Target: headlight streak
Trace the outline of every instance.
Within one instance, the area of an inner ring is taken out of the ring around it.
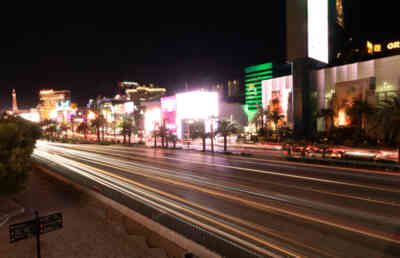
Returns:
[[[172,181],[167,178],[170,178],[184,180],[188,183],[196,183],[212,187],[217,190],[222,190],[245,193],[251,195],[288,203],[296,205],[300,204],[305,207],[321,210],[321,211],[328,210],[333,213],[351,216],[357,215],[361,218],[367,218],[374,221],[383,221],[392,224],[393,228],[399,228],[400,223],[397,219],[364,212],[348,208],[343,208],[328,204],[313,201],[309,201],[305,199],[301,199],[282,194],[269,195],[262,193],[255,192],[240,188],[225,186],[221,184],[212,183],[207,179],[203,177],[193,176],[188,176],[180,175],[176,172],[171,170],[161,169],[154,167],[141,165],[131,162],[133,165],[128,162],[111,158],[102,157],[103,160],[98,160],[100,159],[99,155],[94,154],[92,159],[83,157],[84,153],[80,153],[80,151],[72,151],[77,153],[75,156],[71,155],[72,158],[93,163],[112,168],[120,169],[127,173],[148,177],[159,181],[163,181],[167,180],[167,183],[181,185],[176,181]],[[140,171],[132,171],[132,169],[140,169]],[[116,165],[119,163],[127,164],[125,165]],[[185,187],[191,187],[191,185],[187,185]],[[165,180],[159,176],[166,178]],[[142,172],[147,172],[146,174]]]
[[[240,200],[241,199],[230,197],[232,196],[227,196],[217,192],[213,191],[208,191],[208,193],[211,193],[215,195],[221,196],[226,198],[230,198],[239,202],[242,203],[244,202],[248,204],[251,203],[250,205],[254,207],[258,207],[260,209],[265,210],[265,209],[269,210],[273,210],[279,213],[282,213],[297,217],[306,220],[314,222],[321,224],[327,225],[345,230],[352,232],[358,233],[364,235],[368,235],[368,236],[398,244],[400,243],[400,241],[396,240],[392,237],[388,237],[384,235],[378,234],[374,232],[370,232],[366,231],[363,229],[357,229],[350,227],[346,225],[341,225],[326,221],[316,218],[303,215],[278,208],[273,207],[266,205],[261,205],[257,203]],[[205,190],[204,189],[198,189],[196,190],[203,191]]]
[[[213,163],[206,164],[203,162],[184,159],[179,158],[174,158],[162,156],[161,158],[171,160],[181,161],[196,164],[212,166],[216,167],[220,167],[238,170],[253,172],[263,174],[267,174],[297,179],[315,182],[327,183],[331,184],[342,185],[352,187],[368,189],[382,191],[387,192],[400,193],[400,189],[390,188],[383,188],[360,184],[354,184],[341,181],[325,179],[314,178],[310,177],[286,174],[278,172],[263,170],[232,166]],[[129,156],[113,153],[112,155],[121,157],[125,158],[129,158]],[[106,152],[96,149],[92,151],[104,154],[110,154]],[[129,151],[121,151],[125,152],[129,153]],[[143,158],[147,156],[141,155]]]
[[[63,152],[68,152],[72,154],[75,159],[79,158],[82,160],[84,156],[89,156],[96,160],[101,160],[105,161],[108,160],[112,165],[116,164],[121,163],[125,164],[131,168],[136,169],[145,169],[149,172],[156,173],[155,171],[159,171],[164,176],[177,176],[181,178],[196,181],[202,183],[207,183],[208,178],[193,175],[189,176],[182,176],[176,171],[165,169],[160,169],[156,167],[149,166],[140,164],[140,163],[129,161],[124,161],[120,159],[107,158],[103,156],[105,155],[94,154],[86,152],[61,148],[56,148]],[[312,188],[297,186],[289,186],[292,188],[302,190],[310,191],[318,193],[332,195],[344,198],[354,199],[363,201],[392,206],[399,207],[400,204],[395,202],[383,201],[378,199],[364,198],[360,196],[353,195],[343,194],[321,190],[319,190]],[[232,190],[243,191],[251,194],[253,193],[246,190],[230,188],[228,189]],[[270,182],[270,184],[287,187],[287,185],[283,185],[279,183],[274,182]],[[272,199],[271,197],[263,195],[259,193],[254,193],[252,194]],[[151,169],[152,171],[147,170]]]
[[[242,228],[232,223],[228,223],[224,220],[205,214],[204,212],[195,210],[185,205],[179,204],[175,201],[165,200],[154,194],[134,187],[130,184],[121,181],[114,176],[108,176],[103,173],[89,172],[85,172],[85,171],[80,164],[74,164],[75,162],[61,157],[57,155],[45,153],[46,152],[35,151],[34,156],[37,157],[50,160],[75,172],[91,179],[96,182],[132,197],[132,196],[157,207],[160,211],[168,212],[178,217],[180,217],[190,222],[205,228],[210,231],[219,234],[253,249],[267,255],[276,255],[268,251],[257,246],[252,243],[210,226],[201,222],[176,211],[143,196],[149,196],[167,205],[173,206],[174,208],[186,211],[209,221],[210,222],[242,235],[259,243],[286,254],[295,257],[299,257],[299,256],[289,251],[267,242],[252,235]],[[144,195],[134,194],[133,190]]]

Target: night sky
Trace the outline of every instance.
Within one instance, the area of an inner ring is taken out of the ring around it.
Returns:
[[[3,23],[0,27],[2,34],[0,45],[0,82],[1,86],[0,101],[0,111],[11,106],[11,89],[16,88],[20,108],[36,107],[38,100],[38,91],[45,88],[68,89],[72,91],[72,101],[82,105],[86,104],[88,99],[99,95],[112,96],[117,93],[116,81],[129,80],[145,83],[154,83],[167,89],[169,93],[184,88],[185,82],[193,86],[207,86],[219,81],[231,79],[241,79],[244,67],[250,65],[270,61],[280,62],[285,60],[285,10],[284,1],[275,1],[268,6],[263,15],[255,15],[248,20],[243,14],[230,14],[226,10],[217,21],[208,23],[190,22],[175,24],[157,21],[151,18],[144,20],[137,18],[123,20],[106,17],[105,21],[77,24],[64,21],[48,20],[41,21],[18,19],[10,25]],[[372,10],[387,11],[388,6],[376,6],[376,1],[372,9],[355,3],[346,16],[349,27],[349,34],[354,38],[387,38],[400,39],[397,18],[397,14],[376,20],[371,17],[378,17]]]

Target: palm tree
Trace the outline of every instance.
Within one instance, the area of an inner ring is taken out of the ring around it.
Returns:
[[[100,142],[100,130],[104,124],[104,118],[102,114],[101,114],[96,117],[96,118],[91,121],[92,127],[93,125],[96,129],[97,138],[97,142]]]
[[[52,136],[53,133],[56,132],[56,122],[50,119],[46,119],[41,122],[40,121],[40,126],[44,131],[47,135]]]
[[[318,111],[320,112],[317,113],[317,117],[321,117],[324,118],[325,122],[325,131],[328,132],[333,124],[334,111],[332,109],[328,108],[324,108]]]
[[[87,140],[87,132],[89,128],[88,129],[88,124],[84,121],[82,122],[78,125],[77,130],[79,133],[83,133],[84,135],[85,140]]]
[[[45,130],[46,133],[51,136],[54,137],[54,135],[57,131],[57,127],[55,123],[51,123]]]
[[[158,130],[158,136],[162,137],[161,138],[161,142],[162,148],[166,147],[164,145],[166,144],[164,144],[169,132],[169,130],[165,125],[161,125]]]
[[[351,106],[346,110],[347,114],[351,117],[351,120],[352,124],[358,127],[360,135],[362,134],[363,129],[366,129],[367,119],[369,117],[373,114],[374,114],[374,107],[366,102],[364,101],[359,100],[355,100]]]
[[[260,129],[262,129],[266,126],[265,125],[264,119],[268,116],[269,112],[269,111],[264,110],[261,106],[262,105],[257,105],[257,112],[252,119],[251,123],[255,123],[256,127],[256,130],[258,130],[258,124],[260,125]]]
[[[152,131],[152,135],[154,138],[154,148],[157,148],[157,137],[159,134],[158,130],[154,130]]]
[[[378,106],[376,116],[376,120],[377,127],[382,127],[384,134],[384,142],[389,145],[395,145],[396,140],[400,133],[400,122],[399,124],[400,116],[400,97],[399,96],[383,101],[383,103]]]
[[[224,152],[227,152],[227,137],[233,133],[235,133],[238,131],[239,127],[236,122],[231,121],[231,120],[224,119],[217,121],[218,125],[217,134],[219,134],[223,136],[224,138]]]
[[[128,118],[123,118],[122,122],[118,124],[118,127],[122,128],[120,132],[123,137],[123,144],[127,143],[126,142],[126,137],[127,135],[129,139],[132,132],[132,120]],[[129,142],[130,144],[130,139]]]
[[[167,139],[173,143],[173,149],[174,149],[176,148],[177,136],[175,133],[171,133],[171,131],[168,135]]]
[[[278,114],[280,113],[276,111],[272,111],[272,112],[267,113],[267,118],[273,122],[275,126],[275,132],[278,128],[278,124],[280,120],[284,118],[284,115]]]
[[[59,128],[60,133],[65,132],[67,132],[68,128],[67,124],[63,123],[62,123]],[[68,139],[68,134],[66,134],[66,135]]]
[[[201,138],[202,140],[202,152],[205,152],[206,148],[206,139],[211,135],[205,131],[205,128],[204,121],[197,121],[190,125],[191,127],[191,129],[190,130],[194,138]]]

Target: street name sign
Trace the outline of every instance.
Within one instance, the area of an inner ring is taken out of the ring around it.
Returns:
[[[14,224],[9,226],[10,243],[12,243],[28,238],[36,236],[37,223],[39,223],[40,235],[63,228],[63,218],[62,213],[55,213],[49,215],[40,217],[36,219],[27,221],[20,223]]]

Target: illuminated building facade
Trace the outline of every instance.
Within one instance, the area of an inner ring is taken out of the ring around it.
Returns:
[[[33,108],[29,109],[19,109],[18,106],[17,101],[17,97],[15,89],[13,89],[12,92],[12,109],[10,110],[5,111],[10,114],[16,115],[32,122],[36,122],[36,123],[40,122],[40,118],[37,109]]]
[[[245,107],[247,116],[251,121],[252,116],[256,113],[259,107],[265,109],[267,106],[263,105],[262,96],[262,81],[290,74],[291,70],[290,64],[274,64],[270,62],[258,65],[250,66],[245,68],[245,77],[244,81],[245,85]]]
[[[310,73],[314,70],[335,63],[346,42],[346,36],[345,32],[346,24],[345,13],[346,7],[344,6],[352,1],[324,0],[286,0],[286,22],[287,26],[286,30],[287,56],[288,61],[292,63],[293,87],[293,129],[295,138],[310,138],[313,132],[312,123],[313,106],[312,105],[314,96],[317,94],[317,90],[310,81]]]
[[[37,108],[39,112],[40,116],[40,120],[42,121],[46,119],[56,119],[57,117],[57,113],[56,115],[55,110],[60,108],[60,104],[62,107],[66,102],[70,103],[70,98],[71,94],[69,90],[64,90],[56,91],[52,89],[48,89],[50,90],[42,90],[39,92],[39,96],[40,100],[38,105]]]
[[[221,100],[228,102],[240,102],[242,101],[241,96],[242,93],[240,87],[240,81],[238,80],[228,80],[228,81],[217,83],[215,86],[211,87],[211,91],[215,91],[219,93],[218,94]]]
[[[326,68],[318,69],[310,72],[310,88],[316,89],[315,94],[318,109],[332,109],[334,113],[334,125],[338,127],[342,126],[346,126],[350,124],[350,118],[346,113],[346,109],[356,100],[366,102],[374,107],[393,97],[400,95],[400,71],[396,69],[391,69],[394,67],[400,67],[400,55],[394,56]],[[263,105],[271,105],[274,98],[279,98],[279,109],[287,118],[288,126],[292,125],[291,116],[292,118],[294,110],[290,107],[296,108],[296,103],[291,104],[291,96],[293,89],[293,76],[289,75],[262,81],[262,95]],[[319,131],[325,130],[327,121],[322,118],[319,118],[316,126]]]
[[[188,130],[190,123],[197,121],[203,121],[205,126],[206,131],[210,132],[212,123],[215,130],[217,127],[216,120],[219,115],[219,108],[220,100],[217,92],[209,91],[192,91],[190,92],[185,92],[174,95],[176,96],[164,97],[161,100],[161,113],[162,121],[166,127],[174,133],[176,133],[179,139],[186,138],[190,138],[190,134]]]
[[[140,84],[136,82],[129,82],[125,81],[120,83],[120,87],[125,90],[125,94],[131,98],[134,102],[147,101],[158,100],[166,93],[166,89],[164,88],[157,87],[153,84]],[[138,104],[140,103],[134,103],[136,104],[134,105]]]

